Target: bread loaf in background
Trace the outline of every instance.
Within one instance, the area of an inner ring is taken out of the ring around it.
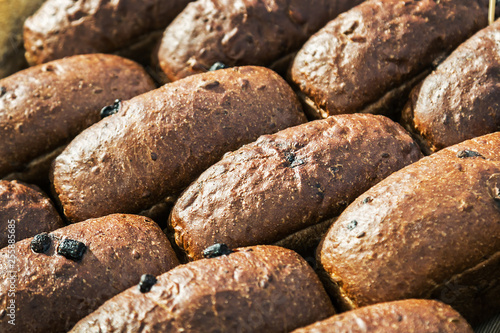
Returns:
[[[44,63],[53,60],[77,54],[98,53],[113,53],[128,48],[132,44],[143,41],[151,33],[165,28],[170,22],[191,0],[170,0],[166,1],[156,0],[101,1],[83,0],[47,0],[43,5],[34,15],[27,19],[24,25],[24,43],[26,50],[26,58],[31,65]],[[140,48],[137,52],[139,57],[144,50]]]
[[[224,156],[221,160],[212,166],[187,188],[177,201],[171,213],[169,224],[174,231],[177,245],[186,252],[189,259],[200,259],[205,248],[215,243],[224,243],[231,247],[237,247],[262,244],[271,244],[301,230],[336,216],[359,195],[395,171],[418,160],[422,155],[417,145],[400,125],[383,116],[357,114],[353,115],[341,115],[311,122],[286,129],[275,134],[261,136],[258,140]]]
[[[331,332],[340,333],[398,333],[402,332],[409,333],[437,332],[446,333],[473,333],[474,331],[463,317],[449,306],[440,302],[432,300],[412,299],[406,300],[382,303],[364,307],[333,316],[327,319],[305,327],[293,331],[293,333],[327,333]]]
[[[288,332],[294,329],[331,316],[334,310],[318,278],[306,261],[293,251],[273,246],[257,246],[237,249],[232,253],[209,259],[201,260],[180,266],[160,276],[149,292],[141,293],[136,286],[129,289],[109,300],[93,313],[80,321],[70,332],[215,332],[246,332],[271,333]]]
[[[159,64],[170,80],[176,80],[193,74],[205,72],[217,61],[230,66],[254,65],[269,66],[280,59],[298,50],[307,39],[330,20],[364,0],[312,0],[307,1],[297,0],[267,1],[233,0],[199,0],[189,4],[167,28],[162,38],[157,55]]]
[[[429,154],[441,149],[466,140],[500,130],[500,19],[493,24],[480,31],[461,45],[422,82],[412,91],[409,101],[402,112],[402,122],[406,128],[415,135],[424,151]]]
[[[21,240],[35,235],[42,232],[47,232],[64,227],[64,223],[50,200],[38,187],[15,181],[0,180],[0,248],[2,248]]]
[[[138,283],[142,274],[159,275],[176,266],[178,262],[170,244],[161,230],[153,221],[141,216],[127,215],[112,215],[75,224],[50,232],[47,236],[51,241],[50,247],[42,253],[37,253],[32,250],[33,237],[26,239],[15,244],[15,257],[16,265],[14,270],[10,267],[9,248],[0,249],[0,308],[6,311],[12,300],[9,291],[11,284],[12,271],[17,272],[15,283],[15,325],[8,324],[10,317],[5,315],[0,316],[0,332],[67,332],[76,322],[96,309],[109,298]],[[70,259],[60,254],[62,243],[69,240],[81,242],[86,248],[81,259]]]
[[[73,222],[117,212],[136,213],[148,208],[165,198],[183,189],[208,167],[219,160],[225,152],[234,150],[266,133],[272,133],[306,121],[296,96],[283,79],[269,69],[248,66],[205,73],[172,83],[122,103],[118,113],[104,119],[82,133],[56,158],[52,172],[53,186],[67,218]]]
[[[343,309],[351,309],[377,303],[408,298],[434,298],[449,304],[462,314],[471,324],[476,324],[497,312],[500,307],[500,203],[500,131],[492,134],[476,138],[444,149],[396,172],[360,196],[343,212],[332,226],[318,249],[318,260],[326,275],[329,289]]]
[[[11,173],[29,170],[32,175],[22,180],[35,183],[48,180],[48,168],[53,158],[52,152],[65,145],[85,128],[101,119],[100,110],[117,99],[127,99],[155,88],[154,83],[141,66],[134,62],[117,56],[100,54],[74,56],[26,69],[0,80],[0,129],[2,136],[0,143],[0,178],[4,178]],[[30,167],[30,163],[37,159],[45,160],[45,163],[39,163],[37,168]],[[49,155],[48,161],[43,157]]]
[[[410,89],[428,74],[433,63],[444,56],[477,31],[487,25],[488,0],[369,0],[340,15],[311,37],[298,53],[291,68],[291,79],[297,85],[310,113],[317,117],[325,117],[333,114],[364,112],[391,115],[397,113],[403,107]]]

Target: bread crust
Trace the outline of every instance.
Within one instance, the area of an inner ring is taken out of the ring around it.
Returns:
[[[352,203],[339,217],[329,231],[318,249],[318,261],[326,272],[333,291],[345,308],[354,308],[376,303],[407,298],[437,298],[451,305],[473,324],[493,314],[500,305],[498,295],[500,288],[498,277],[500,268],[500,132],[473,139],[445,149],[421,160],[393,174],[366,192]]]
[[[397,333],[401,332],[412,333],[430,332],[453,333],[473,333],[472,329],[465,319],[451,307],[443,303],[434,300],[412,299],[406,300],[382,303],[364,307],[334,316],[320,322],[293,331],[292,333],[327,333],[331,332],[342,333]]]
[[[309,1],[287,0],[272,1],[266,0],[198,0],[188,5],[184,10],[167,28],[163,36],[157,55],[160,66],[171,81],[190,75],[207,71],[214,63],[218,61],[230,66],[254,65],[269,66],[279,59],[298,50],[307,39],[329,21],[363,0],[315,0]]]
[[[487,24],[487,5],[485,1],[453,0],[404,0],[368,0],[338,16],[313,36],[309,40],[297,54],[291,69],[291,79],[306,96],[313,100],[317,107],[328,115],[344,113],[364,112],[367,107],[371,113],[392,114],[398,112],[392,108],[401,104],[401,99],[406,100],[404,93],[408,87],[400,88],[431,66],[433,61],[457,47],[460,43]],[[391,101],[377,102],[390,91],[399,92],[391,95]]]
[[[115,212],[134,213],[147,209],[169,195],[175,194],[185,187],[207,168],[221,158],[224,153],[238,148],[242,145],[255,140],[262,134],[271,133],[306,121],[296,97],[284,80],[269,69],[249,66],[206,73],[168,84],[156,90],[123,102],[120,111],[89,128],[72,141],[55,161],[52,173],[54,189],[69,220],[74,222]]]
[[[103,107],[112,103],[116,99],[127,99],[155,88],[154,83],[141,66],[132,61],[112,55],[94,54],[74,56],[26,69],[8,77],[0,80],[0,128],[2,132],[2,140],[0,140],[0,177],[2,178],[13,172],[22,172],[32,160],[49,153],[67,143],[80,132],[87,127],[101,119],[99,111]]]
[[[9,239],[15,239],[16,242],[43,232],[49,232],[56,229],[64,227],[64,223],[50,200],[38,187],[15,181],[0,180],[0,248],[6,247],[9,243]],[[12,232],[9,232],[9,221],[15,220],[15,227]],[[12,238],[11,233],[16,238]]]
[[[190,0],[171,0],[167,1],[153,0],[120,0],[116,1],[70,0],[47,0],[35,14],[27,19],[24,25],[24,43],[26,51],[26,58],[31,65],[43,63],[68,56],[79,54],[100,53],[112,53],[128,47],[136,38],[159,29],[165,28],[170,21],[183,9]]]
[[[275,134],[262,136],[256,141],[230,153],[203,173],[183,194],[177,201],[171,214],[169,223],[174,231],[177,245],[185,251],[190,259],[200,259],[205,248],[215,243],[224,243],[231,247],[274,243],[294,233],[337,215],[360,194],[395,171],[418,160],[422,155],[417,145],[400,125],[383,116],[357,114],[353,115],[341,115],[311,122],[283,130]]]
[[[5,332],[66,332],[80,319],[92,312],[108,299],[137,283],[142,274],[161,274],[176,266],[178,262],[170,244],[161,230],[153,221],[141,216],[116,214],[68,226],[50,233],[52,244],[47,253],[35,253],[30,249],[31,238],[15,243],[17,272],[15,297],[16,313],[16,326],[8,324],[9,317],[4,315],[0,316],[0,329]],[[5,311],[10,303],[8,292],[10,285],[10,270],[8,264],[9,249],[5,248],[0,251],[0,311]],[[84,243],[87,248],[80,261],[73,261],[57,253],[57,249],[63,239],[71,239]]]
[[[319,280],[312,269],[300,256],[292,251],[272,246],[257,246],[238,249],[226,256],[201,260],[180,266],[158,277],[158,281],[148,293],[141,294],[137,287],[130,288],[107,302],[96,311],[78,323],[71,332],[167,332],[286,332],[332,315],[334,310]]]
[[[423,150],[428,154],[469,139],[500,130],[500,20],[477,33],[461,45],[420,84],[412,91],[410,98],[402,114],[402,124],[418,138]]]

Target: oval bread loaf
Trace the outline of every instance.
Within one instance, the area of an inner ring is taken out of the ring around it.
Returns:
[[[155,275],[161,274],[176,266],[178,262],[170,244],[161,230],[153,221],[141,216],[125,215],[112,215],[75,224],[46,234],[41,234],[15,244],[15,266],[11,267],[9,248],[0,249],[0,309],[3,313],[0,317],[0,332],[67,332],[76,322],[96,309],[108,299],[139,282],[141,275],[145,273]],[[13,298],[10,293],[12,276],[15,276],[15,326],[9,324],[9,307]]]
[[[487,0],[369,0],[340,15],[311,37],[296,56],[291,71],[292,80],[299,88],[303,97],[316,115],[324,117],[335,114],[362,112],[389,114],[395,113],[403,107],[410,89],[427,74],[433,62],[452,50],[474,33],[487,24]]]
[[[180,266],[160,276],[149,292],[143,293],[135,286],[109,300],[93,313],[80,321],[71,332],[216,332],[287,332],[332,315],[334,310],[318,278],[306,261],[293,251],[273,246],[259,246],[237,249],[233,253],[210,259],[201,260]]]
[[[64,227],[64,223],[48,197],[35,186],[13,181],[0,180],[0,248],[32,236],[42,232],[49,232],[56,229]]]
[[[437,332],[444,333],[473,333],[474,331],[463,317],[449,306],[440,302],[433,300],[411,299],[406,300],[382,303],[364,307],[333,316],[327,319],[305,327],[293,331],[293,333],[327,333],[331,332],[340,333],[398,333],[402,332],[409,333]]]
[[[100,53],[110,53],[118,51],[143,38],[148,34],[159,29],[164,29],[167,25],[186,5],[191,0],[170,0],[166,1],[156,0],[99,1],[87,0],[47,0],[35,14],[26,20],[24,27],[24,43],[26,51],[26,58],[31,65],[39,64],[77,54]]]
[[[482,30],[462,44],[421,83],[412,91],[409,101],[403,111],[402,122],[408,130],[412,132],[418,140],[423,150],[428,154],[468,139],[483,135],[500,130],[500,19],[493,24]]]
[[[256,65],[269,66],[279,59],[299,49],[308,38],[330,20],[364,0],[282,0],[278,1],[258,0],[198,0],[188,5],[184,10],[167,28],[163,36],[157,55],[160,66],[171,81],[190,75],[207,71],[217,61],[229,66]]]
[[[306,121],[296,96],[284,80],[271,70],[259,67],[241,67],[205,73],[168,84],[156,90],[123,102],[119,111],[83,132],[71,143],[55,161],[52,175],[54,188],[66,216],[72,222],[116,212],[135,213],[150,207],[162,199],[183,189],[208,167],[220,159],[224,153],[256,139],[262,134],[271,133]]]
[[[177,245],[186,252],[190,259],[200,259],[205,248],[215,243],[224,243],[231,247],[235,247],[273,243],[305,228],[336,216],[359,195],[395,171],[418,160],[422,155],[417,145],[400,125],[383,116],[357,114],[336,116],[286,129],[275,134],[262,136],[257,141],[225,155],[223,159],[208,169],[183,193],[174,206],[169,223],[174,230]]]
[[[94,54],[70,57],[27,69],[0,80],[0,129],[2,136],[0,143],[0,179],[15,171],[22,171],[33,159],[40,158],[65,145],[83,129],[100,120],[100,111],[103,106],[110,104],[116,99],[127,99],[155,88],[151,79],[139,65],[132,61],[112,55]],[[35,173],[34,178],[48,176],[48,168]],[[50,163],[45,163],[45,168]]]
[[[360,196],[340,215],[327,234],[318,250],[318,260],[328,276],[331,289],[344,308],[354,308],[376,303],[408,298],[430,298],[439,299],[451,305],[472,323],[477,323],[498,311],[500,307],[500,204],[500,132],[470,140],[442,150],[411,165],[393,174]]]

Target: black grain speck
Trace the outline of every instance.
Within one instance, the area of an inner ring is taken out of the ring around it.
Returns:
[[[218,243],[213,245],[206,248],[203,252],[203,257],[206,258],[213,258],[218,257],[224,255],[228,255],[233,252],[231,251],[233,250],[229,249],[227,245],[222,243]]]
[[[101,119],[102,119],[111,115],[116,114],[119,110],[121,106],[121,101],[120,99],[116,99],[114,103],[114,104],[103,107],[100,112]]]
[[[456,156],[459,158],[467,158],[476,157],[480,157],[484,159],[485,159],[481,154],[475,151],[469,150],[461,150],[463,151],[459,151]]]
[[[85,244],[81,242],[72,239],[64,238],[60,243],[57,250],[57,253],[71,260],[77,261],[81,260],[87,248]]]
[[[352,230],[357,227],[358,223],[356,220],[353,220],[347,224],[347,228],[348,230]]]
[[[155,277],[155,276],[148,274],[143,274],[140,279],[140,281],[138,287],[141,293],[145,293],[149,292],[152,288],[157,282],[157,280]]]
[[[217,70],[229,68],[229,66],[228,66],[222,62],[218,61],[217,60],[209,69],[209,71],[215,71]]]
[[[0,88],[0,97],[4,96],[7,91],[6,87],[2,86]]]
[[[382,156],[382,158],[388,158],[390,156],[389,153],[383,153]]]
[[[151,159],[154,161],[156,161],[158,157],[156,153],[152,152],[151,155]]]
[[[362,202],[364,204],[366,204],[372,202],[373,200],[372,198],[368,196],[369,197],[364,198]]]
[[[42,234],[35,235],[30,245],[33,252],[38,253],[44,253],[50,248],[52,240],[48,234],[49,233],[40,233]]]
[[[288,165],[287,166],[291,168],[294,168],[301,165],[305,164],[305,161],[301,159],[296,157],[295,153],[290,151],[291,152],[285,152],[284,154],[285,160],[286,160]]]

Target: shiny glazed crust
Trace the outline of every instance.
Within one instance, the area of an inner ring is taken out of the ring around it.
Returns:
[[[170,225],[175,231],[176,244],[186,251],[190,259],[201,259],[203,249],[215,243],[224,243],[231,247],[236,247],[272,243],[280,240],[291,234],[337,215],[358,196],[393,172],[418,160],[422,155],[417,145],[401,126],[382,116],[356,114],[337,116],[304,124],[281,131],[275,134],[262,136],[257,141],[225,155],[223,159],[204,172],[179,198],[171,214]]]
[[[325,271],[335,295],[345,308],[353,308],[376,303],[407,298],[430,298],[439,299],[451,305],[473,324],[495,313],[500,306],[500,283],[498,279],[500,268],[500,131],[452,146],[423,159],[393,174],[360,196],[342,213],[327,234],[318,250],[318,260]]]
[[[26,20],[24,27],[24,43],[26,51],[26,58],[31,65],[39,64],[72,55],[90,53],[112,53],[128,46],[139,37],[159,29],[165,28],[170,21],[185,7],[189,0],[118,0],[114,1],[74,0],[47,0],[35,14]]]
[[[168,84],[158,89],[124,102],[119,112],[94,125],[75,138],[55,161],[52,176],[55,191],[69,220],[78,221],[115,212],[134,213],[149,208],[164,198],[181,190],[212,164],[219,160],[225,152],[237,149],[242,145],[255,140],[262,134],[271,133],[306,121],[296,97],[284,80],[271,70],[260,67],[241,67],[201,74]]]
[[[180,266],[158,277],[158,281],[148,293],[142,294],[137,287],[133,287],[111,299],[93,313],[79,322],[70,332],[249,332],[286,332],[328,317],[334,313],[333,308],[319,280],[312,269],[300,256],[292,251],[272,246],[258,246],[238,249],[234,253],[216,258],[201,260]]]
[[[332,332],[341,333],[398,333],[402,332],[409,333],[437,332],[444,333],[473,333],[472,329],[465,319],[451,307],[438,301],[417,299],[381,303],[364,307],[334,316],[322,321],[294,331],[292,333],[328,333]]]
[[[31,238],[16,243],[17,276],[15,297],[16,315],[23,320],[16,320],[16,326],[8,324],[9,317],[4,315],[0,316],[0,332],[66,332],[79,320],[95,310],[108,299],[138,283],[142,274],[161,274],[176,266],[178,262],[170,244],[161,230],[153,221],[141,216],[125,215],[112,215],[75,224],[50,232],[53,244],[46,253],[34,253],[30,247]],[[0,252],[0,311],[4,311],[11,300],[8,295],[9,286],[8,249],[3,248]],[[87,248],[81,261],[74,261],[56,253],[57,248],[63,238],[75,239],[85,244]]]
[[[10,233],[8,233],[9,221],[15,220],[15,226],[14,233],[16,242],[43,232],[49,232],[56,229],[64,227],[64,223],[48,197],[44,194],[35,186],[13,181],[0,180],[0,248],[7,247]]]
[[[500,19],[493,24],[482,30],[461,45],[429,76],[418,86],[413,91],[402,115],[402,124],[418,138],[423,150],[429,154],[441,149],[466,140],[500,130]]]
[[[274,62],[299,49],[306,40],[329,21],[363,0],[282,0],[278,1],[262,0],[198,0],[188,5],[184,10],[166,29],[158,52],[159,64],[170,80],[176,80],[190,75],[207,71],[215,62],[220,61],[230,66],[253,65],[269,66]]]
[[[430,67],[435,60],[454,49],[463,41],[487,24],[487,0],[453,0],[369,0],[340,15],[311,37],[298,53],[292,66],[291,77],[293,81],[305,95],[315,103],[318,108],[328,115],[361,112],[365,109],[372,113],[390,114],[398,110],[390,110],[391,106],[399,104],[406,99],[403,88],[400,92],[384,96],[389,92],[399,88]],[[379,103],[379,99],[385,99],[383,103]]]
[[[66,144],[81,131],[99,120],[101,108],[112,103],[116,99],[127,99],[155,88],[154,84],[143,68],[134,62],[117,56],[100,54],[91,54],[70,57],[27,69],[0,80],[0,128],[2,135],[0,142],[0,178],[14,171],[21,171],[34,159],[48,153]]]

